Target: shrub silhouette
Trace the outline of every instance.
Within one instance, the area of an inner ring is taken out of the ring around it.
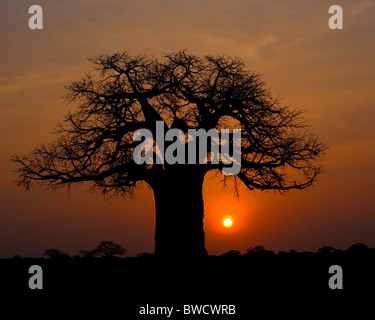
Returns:
[[[347,251],[355,253],[362,253],[368,250],[368,246],[364,244],[360,243],[356,243],[358,244],[353,244],[353,245],[349,247]]]
[[[334,252],[335,250],[336,249],[330,246],[323,246],[322,248],[318,249],[318,253],[319,252],[323,254],[329,254]]]
[[[93,250],[89,251],[91,250],[87,250],[83,249],[79,251],[80,255],[84,258],[91,258],[95,256],[95,251]]]
[[[110,257],[121,256],[125,254],[126,253],[126,249],[121,246],[122,245],[117,244],[112,241],[101,241],[95,250],[92,251],[93,255],[100,257],[106,257],[106,258]]]
[[[229,251],[223,254],[223,256],[231,257],[236,256],[240,256],[241,254],[239,251],[235,250],[229,250]]]
[[[264,247],[260,245],[256,245],[258,246],[250,247],[248,248],[246,254],[257,253],[262,253],[266,251],[265,247]]]
[[[51,248],[52,249],[48,249],[43,252],[43,255],[47,256],[49,258],[57,258],[64,257],[68,257],[70,256],[63,251],[57,249]]]

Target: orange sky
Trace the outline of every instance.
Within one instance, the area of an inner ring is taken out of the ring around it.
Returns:
[[[271,250],[316,250],[324,245],[345,249],[357,241],[375,247],[375,203],[373,195],[375,184],[375,127],[373,123],[375,112],[375,1],[324,1],[271,0],[213,1],[140,1],[38,0],[44,11],[44,31],[31,31],[28,27],[28,1],[2,0],[0,6],[0,64],[0,257],[23,256],[40,256],[45,249],[54,247],[73,255],[80,249],[92,249],[102,240],[114,240],[128,249],[128,255],[153,251],[154,221],[154,207],[152,190],[139,191],[133,200],[113,199],[104,201],[99,194],[89,194],[85,188],[72,188],[72,194],[44,192],[38,189],[23,193],[14,183],[13,164],[8,161],[11,155],[26,153],[40,142],[53,140],[53,127],[69,110],[61,98],[64,94],[64,86],[81,77],[89,68],[87,57],[127,50],[132,54],[142,53],[158,56],[163,52],[175,51],[185,48],[195,54],[224,54],[242,57],[249,68],[260,73],[275,95],[280,94],[291,107],[306,110],[305,116],[312,125],[311,130],[329,146],[325,162],[326,170],[315,187],[307,191],[294,191],[285,196],[242,190],[239,201],[221,190],[215,179],[206,179],[204,187],[206,246],[210,254],[219,254],[232,249],[244,252],[249,246],[262,245]],[[328,27],[328,9],[331,4],[340,4],[344,10],[344,30],[331,31]],[[232,229],[224,229],[221,224],[224,215],[232,215],[234,222]]]

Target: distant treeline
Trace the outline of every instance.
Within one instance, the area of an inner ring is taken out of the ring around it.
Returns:
[[[337,249],[330,246],[324,246],[320,248],[315,252],[307,251],[299,252],[296,250],[292,249],[288,251],[283,251],[275,252],[271,250],[267,250],[264,246],[259,245],[248,248],[246,252],[242,254],[240,251],[235,250],[231,250],[218,256],[220,257],[232,257],[249,256],[260,257],[283,256],[289,256],[298,255],[302,256],[319,255],[327,255],[338,256],[343,255],[346,253],[353,253],[375,255],[375,248],[370,248],[366,245],[361,243],[351,245],[347,250]],[[70,255],[61,250],[53,248],[48,249],[43,252],[43,256],[54,259],[57,258],[119,258],[125,255],[126,249],[120,245],[112,241],[101,241],[95,249],[91,250],[83,249],[79,250],[79,255],[70,256]],[[142,252],[133,257],[127,257],[130,258],[137,258],[144,259],[154,257],[153,253]],[[21,255],[14,255],[12,259],[22,259]],[[216,256],[211,254],[211,257],[218,257]]]

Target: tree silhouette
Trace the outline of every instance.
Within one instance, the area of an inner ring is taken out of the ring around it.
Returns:
[[[56,249],[52,248],[44,251],[43,254],[44,255],[50,258],[64,257],[68,257],[70,256],[63,251]]]
[[[95,253],[92,249],[91,251],[89,250],[88,250],[83,249],[79,250],[80,255],[84,258],[90,258],[94,257]]]
[[[254,247],[249,247],[247,250],[246,254],[257,253],[262,253],[266,251],[267,251],[264,246],[258,245]]]
[[[208,55],[202,58],[182,51],[164,55],[162,59],[118,53],[89,59],[93,65],[93,71],[67,87],[66,100],[77,105],[75,112],[69,112],[64,121],[57,129],[58,137],[54,142],[42,145],[26,156],[14,156],[13,161],[17,162],[18,184],[28,190],[33,183],[52,189],[90,181],[93,190],[100,190],[103,194],[120,196],[133,195],[135,189],[145,183],[151,187],[154,193],[156,209],[155,254],[166,255],[181,253],[187,255],[205,255],[203,223],[203,207],[202,186],[205,175],[212,170],[223,171],[227,165],[222,161],[216,164],[208,154],[206,164],[160,164],[156,163],[139,165],[133,159],[133,150],[140,142],[133,141],[133,133],[139,129],[148,129],[155,135],[157,121],[162,121],[165,131],[176,127],[185,133],[185,149],[189,143],[187,129],[241,129],[241,171],[236,175],[223,177],[223,181],[233,180],[235,187],[241,180],[248,189],[283,191],[306,188],[314,183],[322,168],[320,158],[326,148],[310,133],[299,111],[292,110],[282,104],[279,98],[274,98],[256,73],[247,70],[242,60],[238,58]],[[161,155],[153,148],[155,160]],[[173,143],[166,141],[166,146]]]
[[[229,251],[223,254],[223,256],[230,257],[234,257],[239,256],[242,254],[239,251],[235,250],[229,250]]]
[[[100,257],[107,257],[105,258],[111,257],[124,255],[126,251],[127,250],[120,246],[122,245],[117,244],[112,241],[101,241],[97,248],[93,251],[93,254]]]
[[[318,252],[322,253],[323,254],[330,254],[334,252],[335,250],[336,249],[330,246],[324,246],[322,247],[319,249],[318,248]]]
[[[354,244],[347,249],[348,252],[358,253],[362,253],[367,251],[368,250],[368,246],[364,244],[360,243],[355,243],[357,244]]]

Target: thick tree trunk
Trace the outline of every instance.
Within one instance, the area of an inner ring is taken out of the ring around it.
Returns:
[[[164,174],[157,180],[153,186],[156,208],[155,252],[159,256],[177,256],[181,257],[185,256],[190,257],[206,256],[207,252],[205,248],[205,239],[203,225],[204,208],[202,190],[204,174],[198,170],[180,170],[176,168]]]

